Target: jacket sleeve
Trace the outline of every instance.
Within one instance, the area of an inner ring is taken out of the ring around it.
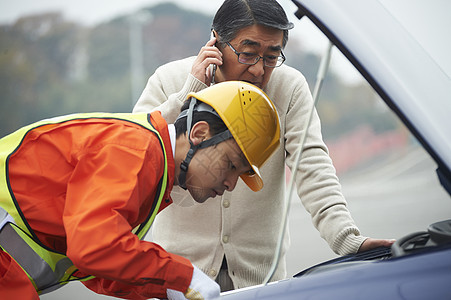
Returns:
[[[96,293],[115,297],[119,298],[132,299],[147,299],[151,298],[166,299],[167,297],[167,289],[162,288],[161,284],[157,281],[153,282],[148,282],[141,284],[128,284],[120,281],[101,278],[96,277],[96,278],[82,282],[85,286],[91,290]],[[182,257],[174,255],[173,259],[182,258],[180,263],[184,263]]]
[[[296,187],[300,198],[304,206],[311,216],[314,225],[335,253],[342,255],[356,252],[366,238],[361,235],[347,207],[347,203],[342,193],[338,179],[326,146],[322,139],[320,120],[315,108],[305,141],[302,157],[297,169]],[[301,136],[305,136],[305,128],[307,128],[311,109],[314,104],[306,81],[300,76],[289,82],[298,82],[296,83],[286,116],[285,147],[287,154],[287,164],[293,172],[295,157],[300,148]]]
[[[81,149],[72,155],[75,166],[73,174],[69,180],[63,217],[67,240],[67,255],[82,274],[98,277],[85,283],[92,289],[104,294],[129,298],[133,295],[140,295],[146,298],[165,295],[168,288],[186,292],[191,280],[193,267],[187,259],[167,252],[156,244],[140,240],[130,231],[145,219],[150,209],[158,182],[163,170],[162,154],[158,150],[160,146],[156,140],[154,147],[143,146],[139,140],[146,138],[135,134],[135,141],[132,132],[123,134],[119,138],[105,144],[100,140],[87,149]]]

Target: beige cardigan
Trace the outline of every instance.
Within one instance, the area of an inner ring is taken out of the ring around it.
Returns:
[[[309,111],[313,103],[308,85],[303,75],[293,68],[284,65],[274,70],[265,91],[275,104],[280,117],[281,127],[281,146],[274,154],[262,169],[264,188],[255,194],[240,180],[233,192],[227,192],[220,198],[209,199],[204,204],[197,204],[191,198],[188,193],[179,188],[174,189],[172,195],[174,203],[158,215],[153,226],[153,241],[163,246],[166,250],[188,258],[208,275],[215,279],[225,254],[227,261],[230,275],[236,288],[260,284],[269,270],[275,249],[285,201],[285,163],[292,169],[294,157],[300,146],[300,140],[307,123]],[[327,149],[322,139],[319,118],[315,111],[298,171],[296,184],[299,197],[307,211],[311,214],[313,223],[333,251],[341,255],[356,252],[366,237],[361,236],[348,210]],[[149,79],[147,84],[133,112],[148,112],[158,108],[169,123],[174,122],[188,93],[206,88],[204,84],[189,74],[195,57],[192,57],[162,65]],[[280,262],[272,280],[279,280],[286,277],[285,255],[290,242],[286,231]]]

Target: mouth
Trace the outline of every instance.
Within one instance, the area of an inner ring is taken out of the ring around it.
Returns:
[[[212,194],[211,198],[213,198],[217,196],[222,196],[223,194],[223,192],[214,190],[212,190]]]

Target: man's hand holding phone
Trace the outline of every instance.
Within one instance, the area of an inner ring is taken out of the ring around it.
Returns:
[[[222,54],[220,50],[215,46],[217,40],[212,31],[212,35],[210,39],[201,49],[198,54],[196,59],[193,64],[191,72],[192,75],[209,86],[214,83],[214,79],[216,70],[216,66],[222,65]]]

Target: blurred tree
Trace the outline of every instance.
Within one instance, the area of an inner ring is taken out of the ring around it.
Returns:
[[[102,24],[93,28],[90,32],[88,44],[88,52],[90,58],[88,68],[89,80],[93,82],[101,82],[113,78],[120,78],[129,72],[129,36],[128,25],[126,20],[114,20],[110,22]]]
[[[79,25],[65,21],[59,13],[46,13],[18,19],[12,26],[2,26],[0,36],[0,77],[2,98],[1,123],[0,132],[2,136],[26,124],[65,110],[61,105],[61,94],[65,93],[62,88],[67,82],[69,73],[70,62],[74,54],[78,40],[78,35],[81,29]]]
[[[148,23],[144,26],[143,39],[144,37],[145,69],[149,76],[154,72],[157,67],[165,63],[197,54],[202,46],[207,42],[210,36],[210,32],[213,16],[205,15],[197,12],[185,10],[172,3],[164,3],[146,9],[152,17]]]

